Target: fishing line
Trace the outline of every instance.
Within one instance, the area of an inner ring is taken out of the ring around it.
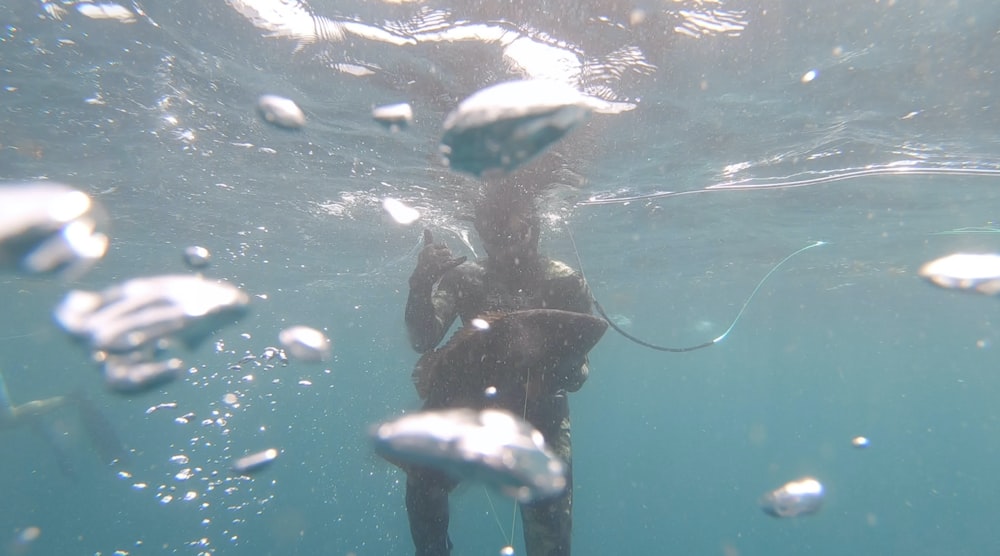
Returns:
[[[513,546],[515,532],[516,518],[518,507],[517,501],[515,499],[512,518],[511,533],[509,537],[508,537],[502,524],[499,519],[499,515],[492,501],[488,488],[484,484],[483,490],[491,510],[491,514],[494,518],[496,523],[500,529],[502,536],[509,546]]]
[[[499,515],[493,503],[488,490],[485,486],[483,488],[493,516],[506,542],[508,547],[513,547],[516,530],[517,515],[519,508],[519,500],[513,499],[513,506],[510,531],[509,537],[507,536],[504,528],[499,519]],[[522,419],[527,420],[528,393],[530,384],[531,369],[526,373],[525,390],[525,396],[524,405],[522,411]]]
[[[828,243],[823,241],[817,241],[795,251],[784,258],[768,271],[745,300],[737,314],[727,329],[719,336],[707,342],[685,347],[671,347],[656,345],[638,338],[623,330],[607,315],[602,306],[591,291],[591,298],[598,312],[613,329],[626,338],[642,346],[658,351],[678,353],[693,351],[714,345],[724,340],[734,328],[755,296],[769,277],[788,261],[799,254],[809,249]],[[567,224],[567,228],[577,261],[581,276],[585,283],[588,283],[584,272],[581,258],[571,229]]]
[[[516,524],[516,519],[519,508],[519,502],[516,498],[513,503],[511,533],[508,542],[508,546],[513,546]],[[529,368],[526,374],[524,401],[522,412],[522,419],[527,420],[527,413],[528,399],[530,383],[531,369]],[[497,520],[499,525],[499,519],[495,516]],[[489,503],[492,509],[492,502]]]
[[[484,492],[491,510],[491,513],[501,532],[502,536],[510,547],[513,546],[516,529],[517,514],[519,509],[519,501],[514,498],[510,530],[511,532],[509,536],[507,535],[503,525],[500,521],[498,513],[493,503],[488,489],[483,485]],[[530,368],[526,374],[524,406],[522,410],[522,419],[527,420],[528,392],[530,385],[530,377],[531,373]]]

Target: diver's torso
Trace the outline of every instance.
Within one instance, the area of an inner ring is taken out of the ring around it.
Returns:
[[[543,259],[536,278],[524,281],[520,284],[513,285],[488,274],[485,268],[479,263],[468,263],[459,268],[464,273],[457,293],[458,301],[458,313],[464,324],[487,312],[506,312],[540,308],[581,311],[581,299],[589,300],[582,282],[573,269],[561,262],[547,259]]]

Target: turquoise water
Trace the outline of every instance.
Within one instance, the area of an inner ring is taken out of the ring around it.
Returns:
[[[574,396],[575,554],[988,554],[1000,551],[993,526],[998,436],[995,299],[936,289],[915,276],[923,262],[957,251],[996,252],[1000,169],[997,104],[1000,12],[991,2],[586,3],[464,3],[288,2],[289,9],[384,30],[422,14],[424,27],[488,23],[526,37],[549,37],[580,59],[598,60],[628,44],[652,67],[582,83],[637,108],[617,115],[598,115],[512,178],[554,184],[545,204],[544,250],[578,267],[570,232],[592,289],[608,313],[629,319],[629,332],[654,343],[683,347],[721,335],[763,276],[787,255],[820,239],[830,243],[798,254],[769,277],[725,340],[710,348],[680,355],[650,351],[609,332],[591,355],[591,379]],[[70,411],[49,422],[74,459],[75,479],[60,472],[50,447],[28,428],[2,432],[0,554],[411,554],[400,472],[373,455],[366,436],[369,425],[419,406],[408,376],[417,358],[407,345],[401,312],[423,225],[463,254],[476,255],[462,237],[476,180],[447,171],[436,152],[444,115],[472,91],[515,75],[495,42],[471,40],[395,46],[359,35],[302,45],[281,25],[247,17],[246,1],[122,3],[135,21],[87,18],[79,3],[17,1],[0,5],[0,179],[57,179],[89,192],[108,211],[112,248],[99,266],[75,283],[9,274],[1,276],[0,365],[15,403],[81,389],[113,419],[131,457],[113,468],[101,465]],[[252,314],[182,356],[194,371],[161,389],[126,397],[104,390],[97,365],[52,322],[51,311],[69,288],[97,290],[131,277],[186,271],[180,253],[194,243],[213,251],[208,275],[232,281],[254,297]],[[453,495],[454,554],[495,554],[512,539],[521,554],[519,518],[512,537],[512,503],[473,484]],[[323,328],[333,341],[335,358],[325,365],[230,369],[240,358],[276,344],[278,331],[294,323]],[[824,482],[828,496],[820,513],[792,520],[773,520],[756,506],[761,494],[807,474]],[[307,128],[293,133],[262,124],[252,107],[261,92],[291,96],[307,112]],[[411,101],[417,120],[403,132],[390,133],[369,119],[372,105]],[[229,475],[229,459],[270,447],[282,449],[276,463],[249,481]],[[385,197],[399,198],[424,214],[413,227],[393,223],[380,207]],[[40,528],[38,540],[18,542],[28,527]],[[859,434],[872,441],[866,450],[850,445]]]

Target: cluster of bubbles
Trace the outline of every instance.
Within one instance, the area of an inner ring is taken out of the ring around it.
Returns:
[[[113,389],[127,392],[143,390],[173,379],[184,364],[179,358],[162,356],[177,344],[193,349],[222,327],[238,322],[248,312],[250,297],[237,287],[225,281],[209,279],[199,274],[167,274],[133,278],[98,291],[71,290],[54,310],[55,319],[65,331],[85,344],[95,360],[103,366],[106,383]],[[0,268],[31,274],[56,274],[68,278],[80,277],[105,255],[109,243],[109,237],[97,229],[105,224],[106,216],[88,195],[67,185],[43,181],[6,184],[0,187]],[[330,341],[321,331],[305,326],[292,326],[280,332],[278,340],[294,357],[306,361],[326,361],[331,355]],[[193,268],[202,269],[208,266],[211,255],[205,247],[191,246],[184,251],[185,261]],[[284,358],[284,350],[269,347]]]
[[[331,342],[319,329],[294,325],[278,333],[278,347],[267,346],[259,355],[246,354],[222,373],[207,370],[208,365],[187,366],[178,355],[178,349],[193,350],[222,328],[234,324],[249,313],[250,297],[231,283],[195,274],[169,274],[130,278],[97,291],[69,290],[52,312],[58,325],[86,348],[92,360],[102,368],[105,385],[115,393],[132,394],[163,386],[186,373],[194,386],[220,381],[232,381],[237,371],[244,381],[251,380],[243,367],[249,365],[264,370],[288,366],[290,358],[306,362],[328,361],[331,357]],[[159,504],[186,503],[204,511],[217,506],[233,512],[259,511],[274,495],[266,489],[254,489],[252,475],[276,460],[281,450],[272,446],[243,453],[235,448],[229,423],[240,409],[246,392],[234,389],[206,411],[182,411],[179,402],[162,402],[145,411],[152,422],[163,412],[173,413],[173,423],[179,427],[201,426],[201,433],[184,433],[185,440],[144,450],[171,449],[169,472],[159,481],[150,477],[148,469],[131,469],[131,457],[117,460],[119,478],[131,482],[135,491],[152,492]],[[69,185],[45,181],[0,184],[0,270],[27,275],[47,275],[70,281],[83,275],[105,256],[111,239],[104,232],[109,216],[89,195]],[[184,250],[184,260],[194,271],[207,268],[212,256],[204,247],[192,246]],[[188,543],[204,555],[214,552],[209,536],[200,536]],[[231,543],[240,540],[233,527],[246,520],[237,516],[220,531]],[[30,527],[19,533],[18,542],[30,543],[41,534],[37,527]],[[215,514],[206,511],[201,525],[212,528]],[[216,343],[216,354],[231,355],[221,340]],[[312,383],[304,379],[298,385],[307,386]],[[115,432],[105,431],[110,439]]]
[[[95,360],[103,363],[105,380],[110,387],[120,391],[144,390],[174,378],[184,364],[177,358],[160,359],[159,354],[179,341],[191,348],[196,347],[205,337],[223,326],[237,321],[246,314],[250,297],[232,284],[212,281],[198,275],[162,275],[131,279],[98,292],[75,290],[68,293],[55,311],[56,320],[67,332],[86,343]]]

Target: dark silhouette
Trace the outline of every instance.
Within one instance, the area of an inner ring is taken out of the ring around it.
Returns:
[[[543,309],[591,315],[592,299],[582,276],[566,265],[539,255],[540,222],[535,210],[533,192],[508,182],[487,187],[476,206],[474,224],[488,256],[481,262],[455,256],[426,230],[416,269],[411,276],[405,319],[412,347],[419,352],[428,352],[438,345],[458,317],[468,328],[474,319],[497,313]],[[568,393],[580,389],[589,374],[585,349],[570,350],[572,357],[549,357],[544,364],[531,365],[532,356],[555,350],[555,343],[546,343],[545,326],[532,333],[504,337],[506,341],[482,347],[482,354],[459,353],[454,345],[445,346],[438,357],[452,357],[462,364],[448,364],[446,370],[458,373],[467,365],[465,378],[452,376],[443,382],[428,379],[425,358],[415,372],[416,384],[428,408],[460,406],[501,407],[522,416],[543,434],[547,445],[567,464],[567,489],[559,496],[523,505],[522,516],[528,556],[569,556],[572,520],[572,469]],[[450,555],[448,496],[456,481],[437,470],[411,467],[407,469],[406,503],[417,556]],[[495,399],[476,394],[487,382],[500,384]],[[583,338],[594,325],[589,319],[590,327],[584,326],[576,337]],[[503,379],[503,371],[523,375],[511,380]],[[564,317],[551,320],[552,326],[573,321]],[[548,331],[553,339],[564,334],[553,328]],[[483,371],[497,376],[484,378]]]

